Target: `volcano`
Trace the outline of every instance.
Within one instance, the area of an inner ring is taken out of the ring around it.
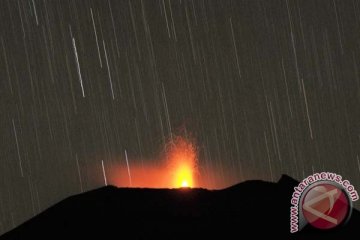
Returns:
[[[261,237],[265,239],[275,237],[279,239],[351,239],[359,233],[360,219],[360,213],[354,209],[351,218],[345,226],[326,231],[317,230],[308,225],[301,231],[295,234],[290,234],[290,201],[294,186],[298,185],[297,181],[284,174],[277,183],[256,180],[243,182],[222,190],[209,190],[197,188],[162,189],[120,188],[108,186],[70,197],[56,204],[23,224],[1,236],[0,240],[17,239],[85,239],[89,238],[110,239],[240,239],[248,238],[256,239]]]

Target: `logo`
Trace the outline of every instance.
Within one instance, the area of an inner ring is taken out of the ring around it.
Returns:
[[[359,199],[358,193],[348,180],[342,180],[342,176],[334,173],[323,172],[321,173],[316,173],[307,177],[295,187],[291,198],[290,219],[290,232],[294,233],[300,230],[308,224],[315,228],[323,230],[327,230],[345,225],[351,215],[352,206],[352,202]]]
[[[344,191],[336,186],[328,183],[320,183],[315,186],[311,187],[304,196],[302,203],[302,207],[303,213],[305,220],[315,228],[324,229],[330,229],[335,227],[343,223],[347,218],[349,216],[351,203],[348,197]]]

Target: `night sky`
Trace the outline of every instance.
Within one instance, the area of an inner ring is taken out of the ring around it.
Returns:
[[[128,164],[130,169],[140,166],[153,169],[162,164],[160,159],[169,142],[178,137],[191,141],[196,147],[198,155],[197,170],[198,186],[219,188],[250,179],[277,181],[283,172],[299,180],[314,172],[329,171],[341,174],[360,191],[360,1],[340,0],[285,1],[171,0],[86,1],[64,0],[0,0],[0,233],[7,231],[66,197],[104,185],[104,172],[116,174],[117,166]],[[117,184],[128,186],[128,181]]]

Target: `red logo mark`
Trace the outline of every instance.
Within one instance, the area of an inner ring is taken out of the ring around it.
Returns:
[[[330,229],[342,224],[349,214],[350,204],[349,200],[346,194],[339,188],[331,184],[326,183],[322,184],[319,184],[309,189],[309,190],[304,197],[302,202],[302,206],[303,214],[308,223],[312,225],[313,227],[321,229]]]

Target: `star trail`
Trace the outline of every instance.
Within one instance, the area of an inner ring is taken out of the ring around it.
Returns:
[[[278,180],[282,174],[287,174],[299,180],[315,172],[328,171],[341,174],[359,189],[360,180],[360,2],[355,0],[254,0],[74,0],[0,0],[0,138],[0,234],[17,226],[57,202],[71,195],[110,184],[135,187],[141,172],[142,181],[162,174],[167,149],[176,143],[176,139],[186,139],[196,151],[196,168],[194,185],[200,187],[221,188],[249,179]]]

